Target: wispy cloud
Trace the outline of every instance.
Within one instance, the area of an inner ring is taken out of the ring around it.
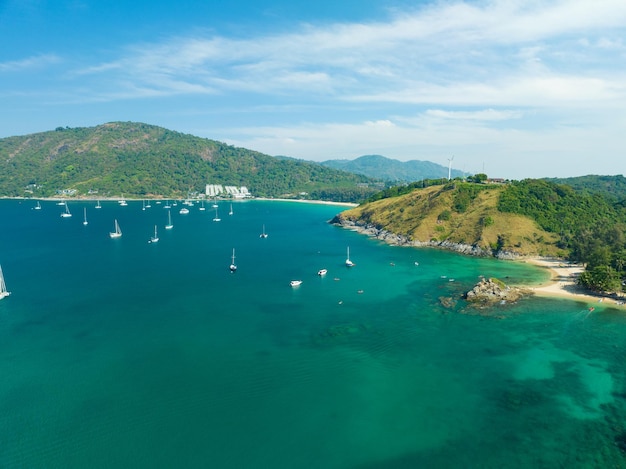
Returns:
[[[26,70],[32,70],[44,68],[52,64],[56,64],[61,62],[61,58],[53,54],[44,54],[13,61],[0,62],[0,73],[7,72],[18,72]]]
[[[555,101],[613,100],[624,97],[624,72],[615,73],[615,54],[623,54],[621,38],[626,22],[626,3],[620,0],[598,0],[591,9],[588,0],[555,2],[498,1],[476,4],[460,2],[430,5],[383,21],[364,24],[333,24],[325,27],[302,25],[294,32],[243,39],[220,37],[179,37],[163,43],[133,45],[116,61],[85,68],[82,72],[92,74],[112,74],[114,78],[132,77],[134,82],[144,82],[166,94],[242,91],[269,95],[290,93],[331,97],[346,100],[473,105],[543,105]],[[576,69],[570,60],[595,63],[592,69]],[[586,52],[581,54],[581,43],[585,44]]]

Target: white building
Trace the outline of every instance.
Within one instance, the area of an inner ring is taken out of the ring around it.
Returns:
[[[225,186],[213,184],[206,184],[206,193],[207,197],[215,197],[224,195],[225,196],[237,199],[247,198],[252,197],[248,190],[245,186],[238,187],[234,186]]]

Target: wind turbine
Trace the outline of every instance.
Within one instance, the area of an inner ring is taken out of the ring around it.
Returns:
[[[454,158],[454,156],[450,157],[452,158],[448,158],[448,163],[449,161],[448,168],[448,180],[452,179],[451,178],[451,172],[452,162]]]

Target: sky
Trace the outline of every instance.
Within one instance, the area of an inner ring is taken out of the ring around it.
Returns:
[[[283,0],[170,0],[0,0],[0,138],[66,127],[89,127],[112,121],[142,122],[266,153],[316,161],[353,158],[374,153],[402,161],[425,160],[470,173],[510,179],[624,174],[626,133],[626,0],[319,0],[313,1]]]

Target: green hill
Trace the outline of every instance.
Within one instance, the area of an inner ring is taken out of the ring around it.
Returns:
[[[427,179],[448,178],[448,168],[438,164],[428,161],[413,160],[405,162],[387,158],[380,155],[366,155],[352,160],[328,160],[321,163],[322,165],[336,169],[342,170],[394,183],[411,182]],[[464,176],[463,172],[454,169],[450,172],[452,178]]]
[[[309,198],[340,201],[362,201],[376,190],[367,186],[373,181],[367,177],[333,169],[301,160],[277,158],[247,149],[230,146],[220,142],[193,136],[142,123],[113,122],[89,128],[58,128],[52,131],[0,139],[0,196],[54,196],[59,190],[72,189],[79,196],[97,192],[100,196],[153,197],[185,197],[190,192],[204,192],[206,184],[246,186],[253,195],[267,197]]]
[[[521,255],[568,256],[574,260],[587,263],[626,265],[626,211],[622,205],[598,194],[590,194],[544,180],[527,180],[505,184],[483,184],[458,181],[417,189],[405,194],[377,199],[341,213],[336,220],[343,224],[353,224],[399,235],[408,241],[443,245],[458,244],[474,246],[485,252],[496,254],[506,252]]]

